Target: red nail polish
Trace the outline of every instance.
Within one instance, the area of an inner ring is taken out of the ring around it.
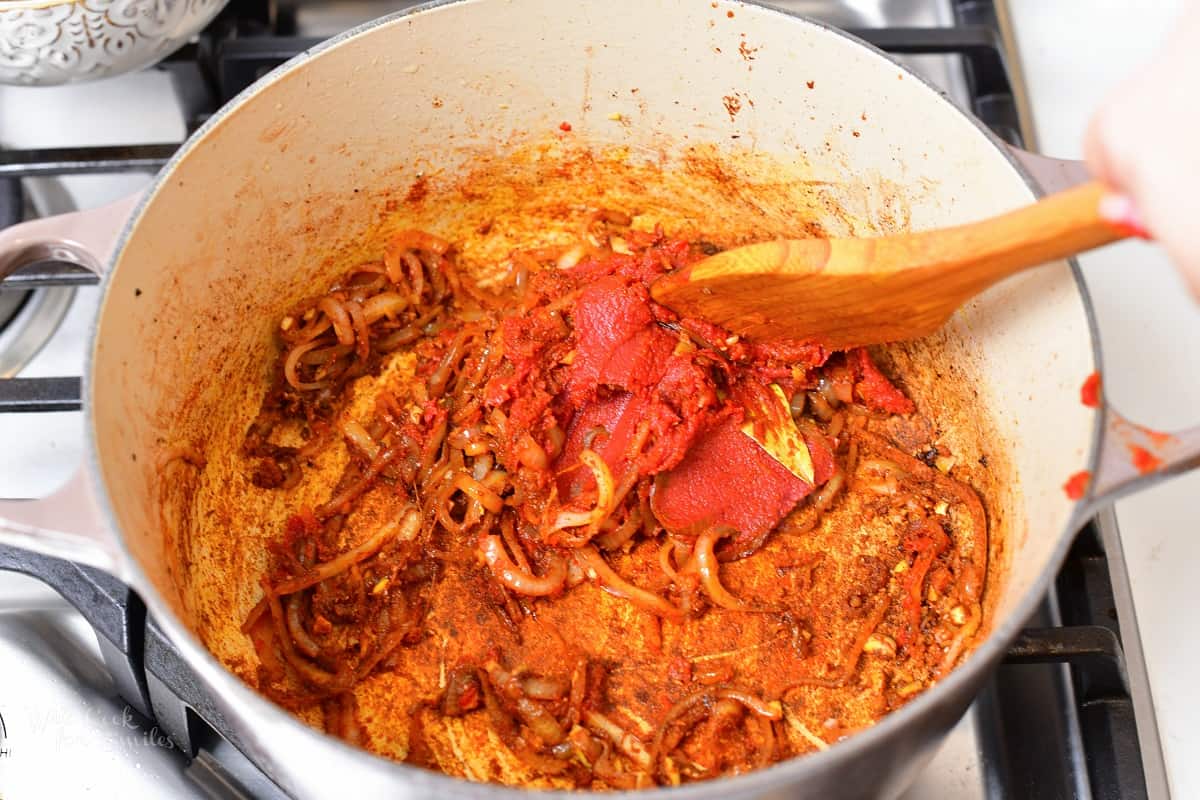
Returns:
[[[1099,215],[1124,235],[1142,238],[1148,240],[1152,238],[1149,232],[1145,227],[1131,199],[1127,195],[1111,193],[1104,195],[1101,200],[1098,211]]]

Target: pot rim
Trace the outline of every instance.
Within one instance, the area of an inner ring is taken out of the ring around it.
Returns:
[[[101,303],[89,331],[90,345],[82,380],[86,418],[86,469],[98,490],[93,493],[100,519],[114,535],[121,563],[120,574],[142,597],[153,616],[231,719],[264,718],[292,734],[319,738],[326,747],[340,748],[345,755],[370,758],[373,772],[386,771],[398,784],[409,783],[428,793],[521,800],[533,792],[546,797],[578,797],[578,792],[535,790],[489,783],[478,783],[390,760],[353,746],[310,727],[242,682],[213,656],[165,603],[120,534],[101,468],[96,437],[93,370],[100,322],[106,313],[113,271],[143,214],[176,167],[214,129],[262,90],[305,65],[310,59],[375,29],[443,7],[488,0],[436,0],[376,18],[312,46],[269,72],[225,104],[182,144],[158,173],[122,229],[101,287]],[[1059,569],[1079,528],[1092,517],[1077,503],[1045,567],[1010,612],[960,666],[903,707],[823,751],[785,760],[747,773],[684,785],[608,793],[646,798],[686,798],[761,792],[782,784],[802,782],[806,774],[850,762],[903,731],[914,720],[934,712],[946,697],[963,693],[990,671],[1037,607]],[[808,26],[823,35],[834,35],[873,54],[925,87],[938,102],[948,103],[1002,154],[1036,197],[1045,193],[1004,144],[981,120],[946,99],[936,87],[879,48],[843,30],[810,17],[765,5],[766,0],[733,0],[765,14],[779,15],[782,24]],[[268,775],[293,790],[286,779],[295,772],[278,761],[278,749],[264,745],[266,737],[250,736],[241,742],[254,761],[267,764]],[[1069,265],[1083,306],[1092,347],[1093,369],[1103,362],[1094,307],[1077,262],[1070,258]],[[1087,468],[1096,471],[1102,444],[1104,404],[1095,410]],[[55,0],[28,0],[33,3]]]

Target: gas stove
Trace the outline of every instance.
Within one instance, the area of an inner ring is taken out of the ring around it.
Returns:
[[[103,573],[82,566],[0,547],[0,796],[75,796],[284,797],[241,753],[204,691],[133,592]],[[1051,592],[996,674],[905,798],[1166,798],[1167,782],[1115,517],[1107,511],[1082,530]],[[86,86],[42,90],[0,89],[0,227],[28,216],[93,206],[129,193],[167,160],[186,133],[258,76],[320,39],[409,3],[235,0],[198,39],[155,69]],[[0,282],[0,494],[9,497],[39,497],[64,482],[83,454],[78,381],[99,296],[93,276],[67,264],[45,263]],[[776,5],[844,27],[896,55],[1011,142],[1020,143],[1019,89],[989,0],[901,1],[777,0]]]

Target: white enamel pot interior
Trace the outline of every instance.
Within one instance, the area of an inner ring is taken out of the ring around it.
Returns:
[[[426,172],[454,173],[476,151],[510,146],[569,122],[581,141],[628,145],[631,152],[666,153],[693,144],[755,150],[805,165],[809,178],[832,185],[891,187],[915,229],[967,222],[1029,202],[1035,193],[995,139],[931,88],[881,54],[844,34],[779,12],[741,3],[671,0],[642,4],[540,0],[460,0],[372,23],[306,53],[260,81],[212,119],[167,166],[127,226],[106,286],[86,386],[94,492],[121,544],[123,576],[141,592],[153,613],[208,687],[241,747],[286,790],[305,797],[506,794],[517,791],[476,785],[376,758],[302,725],[227,672],[201,645],[175,588],[174,513],[164,507],[163,475],[173,449],[205,437],[237,434],[216,412],[229,397],[262,396],[273,322],[288,302],[317,290],[318,264],[375,218],[380,197]],[[742,776],[671,790],[672,796],[896,796],[960,715],[1042,593],[1067,544],[1073,508],[1058,487],[1089,460],[1096,414],[1078,403],[1078,385],[1095,368],[1088,311],[1068,265],[1060,264],[1011,279],[959,312],[949,329],[1011,471],[1000,500],[1009,535],[1002,554],[1009,571],[995,606],[992,637],[948,678],[874,727],[816,754]],[[896,222],[894,202],[872,207],[868,191],[862,214]]]

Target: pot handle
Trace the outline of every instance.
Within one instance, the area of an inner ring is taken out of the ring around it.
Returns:
[[[25,266],[44,261],[61,261],[79,265],[99,275],[106,272],[124,225],[143,196],[141,191],[100,207],[23,222],[0,230],[0,279]]]
[[[1118,412],[1100,396],[1101,427],[1099,450],[1076,516],[1090,517],[1100,508],[1127,494],[1147,488],[1171,477],[1200,467],[1200,424],[1168,435],[1131,422]],[[1058,192],[1093,179],[1084,162],[1046,157],[1007,144],[1010,153],[1046,192]]]
[[[84,470],[80,467],[65,485],[47,497],[37,500],[0,500],[0,544],[97,568],[120,577],[121,569],[120,549],[113,535],[101,521],[101,515],[92,495]]]
[[[119,576],[121,569],[120,549],[113,534],[107,529],[92,495],[85,468],[80,466],[65,485],[46,498],[35,500],[0,500],[0,544],[93,566]],[[33,220],[0,230],[0,279],[25,266],[50,260],[74,263],[100,275],[107,271],[124,225],[141,199],[138,193],[97,208]]]

